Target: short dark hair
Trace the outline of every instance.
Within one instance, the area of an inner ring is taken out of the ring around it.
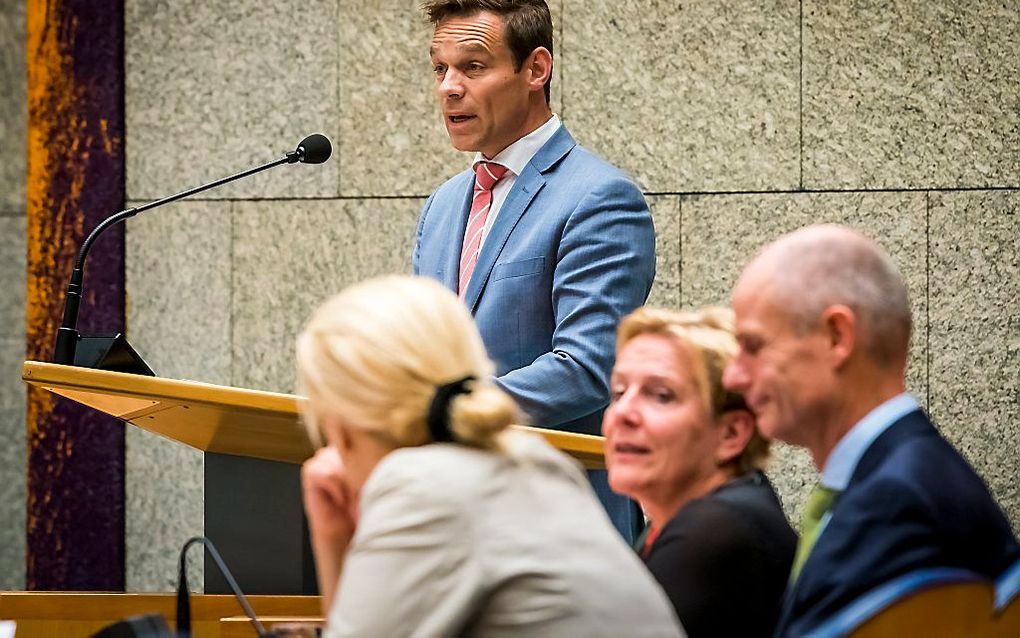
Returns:
[[[516,70],[520,71],[525,60],[536,48],[543,47],[553,54],[553,31],[550,10],[545,0],[426,0],[421,4],[421,9],[431,24],[436,25],[450,16],[464,16],[486,11],[499,15],[503,21],[505,38],[512,55]],[[551,74],[544,87],[545,97],[548,104],[551,99],[551,83],[552,79]]]

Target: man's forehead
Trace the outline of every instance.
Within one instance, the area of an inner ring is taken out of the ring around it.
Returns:
[[[732,302],[735,318],[737,333],[744,333],[763,330],[768,326],[779,327],[774,325],[783,318],[780,307],[774,294],[774,286],[765,278],[758,278],[742,276],[733,291]]]
[[[453,16],[445,19],[437,25],[434,32],[430,49],[430,53],[435,54],[440,46],[453,46],[462,50],[493,51],[502,44],[502,21],[497,15],[486,12],[465,16]]]
[[[731,294],[731,301],[733,306],[734,312],[742,314],[757,306],[760,301],[761,295],[765,282],[752,271],[745,270],[735,284]]]

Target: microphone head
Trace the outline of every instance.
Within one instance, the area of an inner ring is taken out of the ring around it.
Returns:
[[[323,163],[331,156],[332,148],[330,141],[326,136],[317,133],[308,136],[301,141],[295,151],[298,157],[298,161],[303,163],[314,164]]]

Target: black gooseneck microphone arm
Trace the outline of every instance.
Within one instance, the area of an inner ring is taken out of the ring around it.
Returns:
[[[178,582],[176,615],[177,631],[176,635],[180,638],[190,638],[191,634],[190,593],[187,578],[187,564],[186,559],[187,551],[193,544],[202,543],[213,559],[254,628],[259,637],[271,637],[274,633],[268,633],[257,617],[248,600],[241,590],[233,576],[213,544],[209,539],[203,536],[196,536],[188,540],[183,547],[179,556],[179,578]]]
[[[57,334],[54,350],[53,363],[68,365],[74,365],[76,348],[80,336],[76,328],[82,294],[84,264],[89,250],[100,234],[110,227],[145,211],[254,174],[280,165],[300,162],[315,164],[324,162],[331,155],[331,146],[329,140],[321,134],[313,134],[301,141],[296,150],[288,153],[283,157],[265,164],[137,207],[123,210],[103,220],[87,237],[79,250],[67,289],[62,322]]]

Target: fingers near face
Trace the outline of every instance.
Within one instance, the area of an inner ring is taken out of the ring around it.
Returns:
[[[310,490],[317,493],[339,507],[345,506],[350,497],[342,460],[337,450],[330,445],[317,451],[315,455],[303,464],[301,473],[303,486],[307,495]]]

